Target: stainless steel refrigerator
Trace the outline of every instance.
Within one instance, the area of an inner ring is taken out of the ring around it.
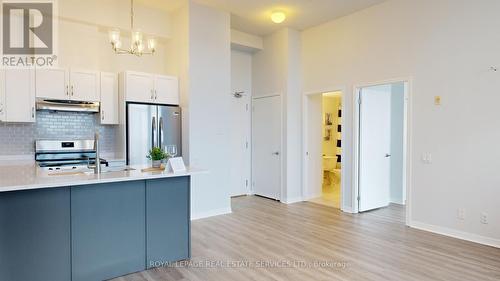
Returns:
[[[127,110],[126,114],[127,124],[127,165],[141,165],[151,163],[147,158],[147,154],[152,147],[160,147],[166,150],[167,145],[177,145],[177,157],[182,156],[181,129],[181,109],[177,106],[158,105],[134,103],[127,103]]]

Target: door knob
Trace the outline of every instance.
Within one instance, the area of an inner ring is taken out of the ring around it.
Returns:
[[[272,154],[277,156],[281,154],[278,152],[275,152]]]
[[[387,158],[391,157],[391,155],[389,154],[385,154],[386,159]]]

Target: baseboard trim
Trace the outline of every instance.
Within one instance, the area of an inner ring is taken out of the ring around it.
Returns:
[[[483,236],[475,234],[449,228],[445,227],[437,226],[416,221],[410,221],[409,226],[413,228],[430,232],[447,236],[476,243],[484,245],[491,246],[496,248],[500,248],[500,240],[498,239]]]
[[[318,193],[320,194],[310,194],[306,196],[304,196],[303,200],[305,201],[309,201],[309,200],[322,197],[322,193]]]
[[[225,208],[213,210],[205,212],[196,213],[191,215],[191,219],[192,221],[195,220],[202,219],[210,217],[228,214],[232,213],[232,211],[230,207],[229,208]]]
[[[401,199],[397,199],[391,198],[390,201],[392,203],[400,205],[405,205],[405,202]]]
[[[351,213],[351,214],[355,213],[352,208],[348,207],[345,207],[341,209],[341,211],[347,213]]]
[[[283,201],[281,202],[287,204],[291,204],[300,202],[304,201],[302,197],[297,197],[293,198],[287,198]]]

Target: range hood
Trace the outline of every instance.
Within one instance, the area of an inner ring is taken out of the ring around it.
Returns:
[[[38,98],[36,101],[36,110],[59,111],[79,112],[94,113],[98,113],[100,110],[100,102],[89,102],[69,100],[64,100],[44,99]]]

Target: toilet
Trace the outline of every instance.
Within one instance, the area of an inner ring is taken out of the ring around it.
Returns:
[[[338,166],[338,159],[337,155],[334,155],[330,156],[326,155],[324,156],[323,157],[323,168],[324,172],[328,172],[329,179],[331,184],[335,183],[336,182],[340,182],[341,170],[337,168]]]

